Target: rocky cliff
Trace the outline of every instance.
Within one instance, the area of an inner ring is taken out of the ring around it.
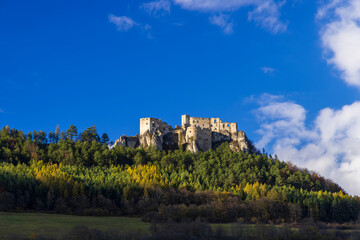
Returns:
[[[246,136],[244,132],[240,131],[236,133],[230,133],[226,131],[222,132],[211,132],[211,144],[209,149],[202,149],[198,146],[201,145],[201,139],[196,139],[192,138],[186,139],[184,132],[174,133],[170,132],[164,135],[161,131],[153,132],[147,131],[140,136],[127,137],[125,136],[120,137],[115,143],[114,146],[119,146],[136,148],[140,147],[147,148],[151,146],[155,147],[160,150],[173,150],[181,148],[188,151],[192,152],[205,151],[210,149],[215,149],[225,142],[228,142],[230,147],[234,151],[249,151],[249,143]]]

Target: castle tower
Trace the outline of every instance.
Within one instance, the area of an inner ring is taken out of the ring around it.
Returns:
[[[144,135],[142,134],[148,130],[151,131],[151,118],[141,118],[140,121],[140,135]]]
[[[190,116],[186,114],[184,115],[182,115],[182,126],[185,127],[189,126],[190,124]]]

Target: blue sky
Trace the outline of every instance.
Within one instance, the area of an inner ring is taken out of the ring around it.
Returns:
[[[354,185],[353,180],[360,172],[360,153],[358,147],[360,132],[359,106],[360,66],[360,4],[358,0],[301,1],[245,0],[172,0],[140,1],[129,0],[105,1],[15,1],[0,1],[0,125],[28,131],[36,130],[53,131],[58,123],[63,131],[73,124],[82,130],[95,124],[100,132],[107,132],[113,141],[123,135],[135,135],[139,130],[139,117],[158,117],[172,125],[180,124],[181,115],[186,113],[194,116],[215,117],[234,122],[260,147],[265,147],[269,153],[277,153],[280,158],[317,171],[343,185],[348,192],[360,194],[360,182]]]

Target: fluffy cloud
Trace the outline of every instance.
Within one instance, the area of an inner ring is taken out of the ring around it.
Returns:
[[[116,25],[118,30],[121,31],[127,31],[129,30],[133,27],[139,25],[139,24],[135,22],[135,21],[128,17],[124,16],[116,16],[112,14],[110,14],[109,17],[109,22],[110,22]]]
[[[149,15],[154,15],[161,14],[159,15],[170,14],[171,4],[170,0],[158,0],[156,1],[150,2],[142,4],[142,6],[141,7],[145,9],[145,11],[149,13]]]
[[[221,0],[173,0],[174,4],[176,4],[187,10],[207,12],[213,13],[226,12],[233,12],[243,7],[253,7],[254,9],[248,13],[248,19],[254,21],[258,24],[274,33],[286,30],[286,24],[282,23],[279,19],[280,14],[279,9],[283,4],[285,2],[277,3],[273,0],[229,0],[225,1]]]
[[[325,52],[325,56],[329,64],[332,64],[335,68],[341,72],[341,76],[348,84],[360,87],[360,28],[359,24],[360,20],[360,1],[356,0],[333,0],[320,8],[317,14],[317,18],[324,24],[321,31],[321,39]]]
[[[344,106],[340,109],[335,109],[325,108],[320,111],[314,121],[306,125],[306,110],[300,105],[293,102],[287,101],[275,96],[267,95],[258,101],[261,105],[256,111],[257,116],[261,123],[260,128],[258,132],[262,137],[256,144],[259,148],[268,147],[284,161],[290,161],[301,167],[305,167],[318,172],[324,176],[333,180],[341,185],[347,191],[352,194],[360,195],[360,121],[360,102],[354,102],[353,104]]]
[[[218,14],[220,15],[216,15],[209,18],[210,23],[211,23],[218,26],[223,30],[225,34],[232,34],[233,32],[233,22],[231,21],[230,20],[229,16],[222,14]]]

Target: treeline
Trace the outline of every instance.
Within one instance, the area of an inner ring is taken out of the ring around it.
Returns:
[[[224,144],[215,151],[201,152],[195,154],[179,150],[164,152],[153,148],[143,149],[124,148],[119,146],[109,150],[107,136],[98,137],[95,127],[88,128],[79,135],[72,125],[67,131],[54,133],[34,132],[27,135],[20,131],[6,127],[0,131],[0,211],[37,211],[87,215],[142,215],[144,221],[165,221],[169,219],[179,221],[201,217],[211,222],[227,222],[238,221],[255,223],[260,222],[295,222],[308,217],[325,222],[337,222],[356,221],[360,210],[360,198],[347,195],[337,184],[314,173],[283,162],[266,154],[252,154],[245,152],[232,152],[228,145]]]

